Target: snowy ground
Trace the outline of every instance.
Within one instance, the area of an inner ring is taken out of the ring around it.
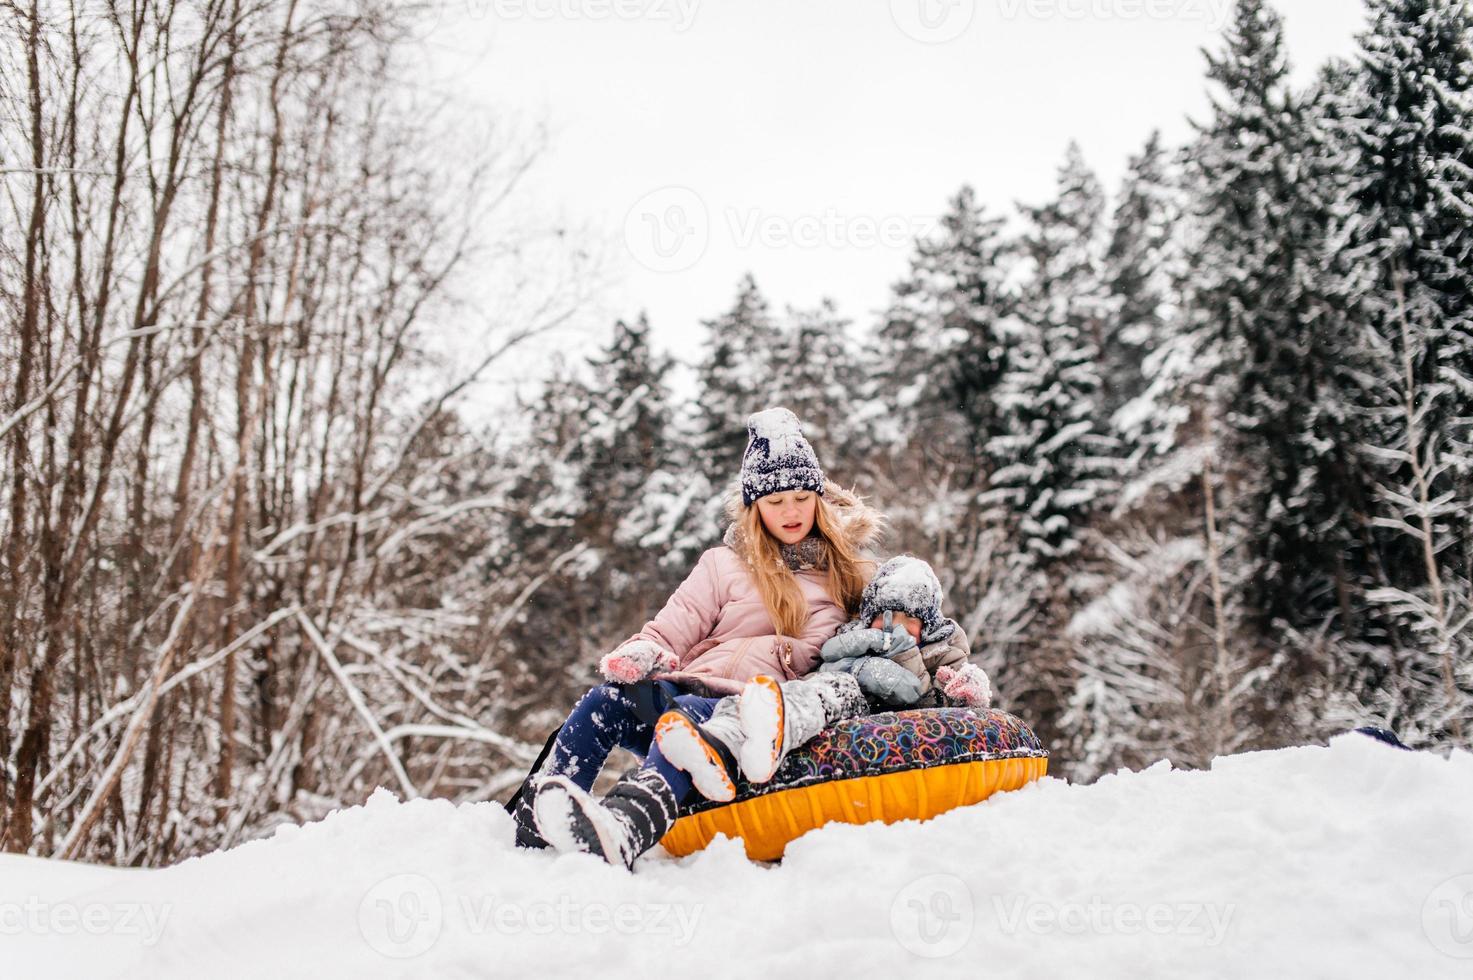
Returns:
[[[648,857],[633,876],[585,857],[515,851],[510,821],[498,806],[399,801],[381,790],[366,804],[237,848],[161,870],[119,870],[0,855],[0,973],[7,977],[389,976],[680,975],[1064,977],[1473,977],[1473,755],[1414,755],[1350,734],[1323,746],[1223,757],[1207,772],[1174,771],[1165,763],[1079,788],[1054,779],[920,824],[828,828],[795,843],[781,866],[753,866],[730,840],[684,860]]]

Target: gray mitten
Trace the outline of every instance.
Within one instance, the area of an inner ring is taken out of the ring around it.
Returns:
[[[846,672],[852,674],[867,697],[887,706],[903,706],[914,704],[922,695],[922,684],[920,678],[905,668],[881,656],[875,654],[824,663],[820,669],[827,672]]]
[[[891,613],[886,612],[885,617],[886,628],[858,628],[836,634],[824,643],[820,651],[821,659],[826,662],[834,662],[848,658],[875,655],[893,657],[917,646],[914,638],[902,626],[889,626]]]
[[[868,655],[878,651],[884,646],[885,636],[883,629],[861,628],[839,633],[827,640],[820,649],[820,658],[827,663]]]

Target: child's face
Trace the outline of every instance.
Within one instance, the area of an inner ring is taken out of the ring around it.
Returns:
[[[911,635],[919,645],[922,626],[922,621],[914,616],[898,611],[894,611],[890,613],[892,620],[891,625],[902,625]],[[871,628],[884,628],[884,611],[873,619]]]

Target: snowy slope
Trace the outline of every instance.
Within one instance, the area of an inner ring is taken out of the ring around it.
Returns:
[[[967,976],[1473,977],[1473,756],[1405,753],[1356,734],[1320,746],[1223,757],[1205,772],[1173,771],[1166,762],[1079,788],[1054,779],[920,824],[828,828],[795,843],[781,866],[752,866],[730,840],[682,861],[647,857],[634,876],[583,857],[516,851],[509,819],[495,804],[399,803],[388,791],[319,822],[163,870],[119,870],[0,855],[0,975],[18,976],[424,976],[623,975],[750,976],[754,967],[774,975]]]

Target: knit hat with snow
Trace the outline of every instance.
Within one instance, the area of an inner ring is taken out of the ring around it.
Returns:
[[[947,638],[957,627],[956,622],[942,615],[943,590],[939,581],[929,563],[911,555],[895,556],[882,564],[862,594],[859,614],[855,621],[860,628],[868,627],[875,617],[886,611],[903,612],[920,620],[922,624],[920,643],[929,644]]]
[[[758,498],[771,494],[797,490],[806,490],[822,495],[824,491],[824,475],[812,447],[803,436],[798,418],[788,408],[776,407],[752,414],[747,421],[749,439],[741,467],[742,504],[749,506]]]

